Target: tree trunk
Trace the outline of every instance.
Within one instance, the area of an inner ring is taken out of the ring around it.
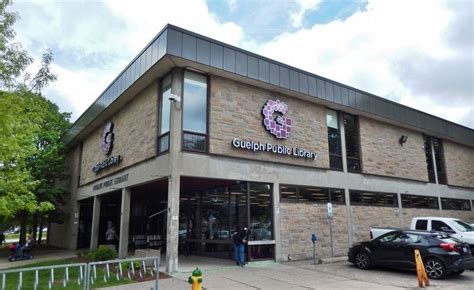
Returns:
[[[47,240],[46,242],[49,246],[50,241],[51,231],[51,221],[49,215],[48,217],[48,225],[47,236]]]
[[[26,223],[27,215],[26,211],[21,211],[20,216],[20,232],[19,243],[22,245],[24,245],[26,241],[26,230],[27,232]]]
[[[39,219],[38,213],[34,213],[36,214],[33,214],[32,231],[32,241],[36,242],[37,238],[38,221]]]
[[[39,227],[39,231],[38,236],[37,245],[41,245],[42,240],[42,236],[44,225],[44,216],[45,215],[41,214]]]

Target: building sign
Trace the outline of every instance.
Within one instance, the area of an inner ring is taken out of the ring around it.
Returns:
[[[232,145],[233,147],[255,152],[269,152],[274,154],[291,156],[296,157],[308,159],[316,160],[318,153],[303,148],[293,147],[289,147],[282,145],[277,145],[269,143],[257,142],[250,140],[242,140],[238,138],[234,138],[232,141]]]
[[[262,109],[262,113],[264,117],[263,124],[268,132],[274,136],[279,139],[286,139],[290,136],[292,128],[292,119],[284,116],[288,110],[288,106],[284,103],[279,100],[268,100]],[[281,113],[274,118],[273,116],[275,112]]]
[[[112,122],[108,122],[105,127],[104,130],[102,139],[102,143],[101,148],[104,154],[108,155],[112,152],[113,146],[114,137],[113,128],[114,126]]]
[[[109,155],[112,153],[113,146],[114,140],[114,132],[113,134],[114,125],[112,122],[108,122],[105,127],[102,137],[101,149],[104,154]],[[102,170],[108,167],[118,164],[122,159],[121,154],[116,156],[111,156],[97,164],[91,170],[96,174]]]
[[[123,182],[128,181],[128,175],[129,175],[128,173],[121,176],[111,179],[105,181],[97,184],[93,186],[93,191],[95,191],[112,186],[113,185],[118,184]]]
[[[263,124],[267,131],[278,139],[289,139],[292,130],[293,120],[285,115],[288,110],[288,105],[278,100],[268,100],[263,107],[261,112],[264,117]],[[260,142],[251,140],[243,140],[239,138],[234,138],[231,145],[235,148],[256,152],[267,152],[280,155],[283,155],[314,160],[316,160],[318,153],[299,147],[288,147],[284,145],[281,145],[264,142]],[[279,113],[275,118],[274,116],[275,112]]]

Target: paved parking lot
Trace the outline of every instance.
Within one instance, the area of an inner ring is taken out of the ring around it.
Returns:
[[[357,269],[347,262],[342,262],[312,266],[310,260],[300,262],[291,262],[279,264],[275,263],[255,263],[242,268],[230,265],[204,271],[203,284],[203,289],[270,289],[274,290],[281,289],[410,289],[418,289],[415,272],[396,271],[387,269],[376,269],[365,271]],[[474,271],[467,271],[463,274],[442,281],[430,280],[432,286],[428,289],[474,289]],[[174,274],[173,278],[160,280],[160,289],[190,289],[186,281],[190,273],[183,272]],[[140,283],[113,288],[117,289],[150,289],[150,286]]]

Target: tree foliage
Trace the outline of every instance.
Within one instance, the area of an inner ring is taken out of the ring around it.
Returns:
[[[55,181],[61,178],[64,171],[64,146],[60,139],[69,126],[70,113],[61,113],[56,105],[42,96],[41,92],[48,84],[56,79],[50,68],[53,58],[52,51],[46,50],[43,54],[41,64],[37,74],[31,75],[25,71],[34,60],[20,44],[14,41],[15,33],[12,27],[19,15],[7,11],[7,7],[11,4],[11,0],[3,0],[0,4],[0,174],[0,222],[10,219],[16,220],[19,216],[24,220],[26,215],[52,211],[63,202],[64,191],[55,185]]]

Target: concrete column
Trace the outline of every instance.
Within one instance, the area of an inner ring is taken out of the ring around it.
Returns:
[[[279,183],[275,182],[273,185],[273,227],[275,243],[275,261],[282,261],[281,237],[281,229],[280,196]]]
[[[351,246],[353,242],[353,231],[352,218],[352,214],[350,200],[350,195],[349,190],[350,189],[346,188],[344,190],[345,195],[346,207],[347,224],[348,230],[348,238],[349,246]]]
[[[101,206],[101,198],[98,196],[94,196],[94,200],[92,218],[91,235],[90,250],[94,250],[98,247],[99,233],[100,210]]]
[[[130,211],[130,207],[131,193],[130,188],[122,188],[121,208],[120,225],[119,243],[118,258],[124,258],[128,256],[128,239],[129,233]]]
[[[173,102],[171,106],[170,119],[170,148],[169,153],[170,175],[168,181],[168,209],[167,224],[166,259],[166,272],[174,272],[178,271],[179,215],[180,181],[180,170],[182,162],[181,157],[182,108],[182,102]],[[183,98],[183,78],[184,72],[182,68],[176,68],[173,70],[172,93],[177,96]]]

